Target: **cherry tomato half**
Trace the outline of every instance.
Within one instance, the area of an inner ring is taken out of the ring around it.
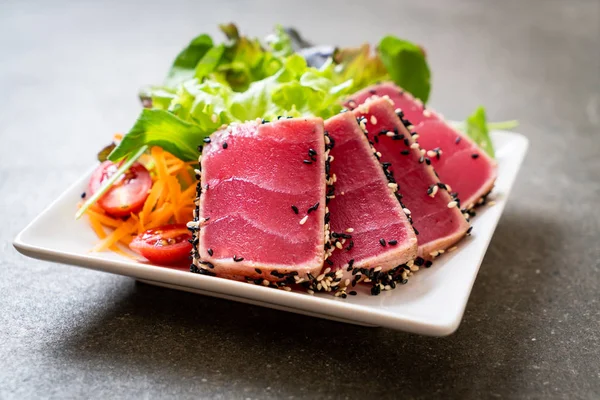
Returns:
[[[106,212],[116,217],[122,217],[141,210],[152,186],[152,180],[148,171],[141,163],[134,163],[127,172],[120,177],[113,185],[111,189],[102,196],[98,201],[98,205],[103,208]],[[111,176],[117,171],[119,166],[109,161],[105,161],[95,170],[91,177],[88,187],[88,191],[90,195],[99,189],[103,182]]]
[[[185,224],[172,224],[149,230],[137,236],[130,244],[130,248],[144,257],[152,263],[162,265],[171,265],[183,262],[188,259],[192,246],[189,240],[192,236]]]

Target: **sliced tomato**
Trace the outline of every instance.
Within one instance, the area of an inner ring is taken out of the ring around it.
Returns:
[[[103,208],[106,212],[116,217],[122,217],[141,210],[152,186],[152,180],[148,171],[141,163],[134,163],[127,172],[120,177],[113,185],[111,189],[104,194],[98,201],[98,205]],[[118,165],[109,161],[105,161],[95,170],[91,177],[88,187],[89,196],[99,189],[104,181],[116,173],[119,167]]]
[[[172,224],[149,230],[137,236],[130,244],[130,248],[147,259],[152,263],[162,265],[171,265],[184,262],[188,257],[193,247],[189,241],[192,237],[185,224]]]

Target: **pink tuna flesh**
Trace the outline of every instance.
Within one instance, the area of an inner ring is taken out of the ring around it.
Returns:
[[[464,208],[469,208],[474,205],[493,188],[496,177],[496,163],[465,134],[455,129],[445,121],[442,116],[429,109],[425,109],[424,104],[392,83],[384,83],[370,87],[359,92],[346,102],[347,107],[354,108],[373,96],[388,96],[392,101],[395,107],[401,110],[405,118],[414,126],[413,130],[419,133],[419,143],[424,150],[441,150],[439,156],[430,157],[432,164],[443,182],[450,185],[453,191],[457,193]]]
[[[426,258],[434,257],[437,251],[444,250],[453,245],[465,235],[469,226],[453,197],[444,189],[431,166],[427,165],[421,151],[412,139],[410,134],[396,114],[388,99],[374,98],[355,109],[354,114],[358,117],[362,117],[367,129],[369,140],[373,142],[376,150],[381,153],[381,162],[391,164],[387,171],[392,172],[402,195],[402,201],[409,211],[413,221],[413,227],[418,231],[419,256]]]
[[[330,231],[335,234],[341,234],[341,238],[333,239],[343,243],[343,250],[335,249],[330,258],[333,263],[332,271],[340,269],[344,270],[344,279],[353,276],[352,272],[346,270],[351,259],[354,268],[374,268],[381,267],[384,272],[415,258],[417,249],[417,239],[405,214],[393,191],[388,185],[388,180],[368,141],[354,116],[348,112],[332,117],[325,122],[325,129],[336,143],[329,154],[335,158],[331,165],[331,173],[336,175],[335,186],[335,198],[331,199],[328,205],[330,216]]]
[[[323,124],[321,118],[287,119],[265,124],[250,122],[232,126],[214,133],[209,144],[204,147],[201,163],[202,168],[201,177],[202,191],[199,208],[200,224],[198,251],[201,261],[197,266],[217,275],[237,279],[258,279],[276,280],[286,274],[297,274],[302,277],[309,273],[316,274],[320,271],[324,260],[325,150]],[[297,215],[291,206],[298,209]]]

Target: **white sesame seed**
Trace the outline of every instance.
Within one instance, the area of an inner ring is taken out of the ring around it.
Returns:
[[[377,119],[373,114],[370,119],[371,124],[375,125],[376,123],[377,125]]]
[[[334,156],[329,156],[328,159],[329,162],[332,162],[334,160]]]
[[[385,285],[384,289],[388,291],[392,289],[390,285]]]
[[[381,158],[382,156],[383,155],[379,152],[374,153],[378,156],[377,157]]]
[[[418,271],[419,269],[419,267],[415,265],[414,265],[410,267],[410,270],[414,272]]]
[[[439,255],[438,251],[432,251],[434,252],[430,252],[429,255],[432,257],[437,257]]]
[[[388,187],[394,190],[394,191],[398,189],[398,187],[397,183],[390,183],[392,182],[388,183]]]
[[[378,268],[377,266],[374,270],[374,272],[378,272],[382,270],[382,268],[380,265]]]
[[[439,251],[438,249],[438,252],[440,255],[446,252],[445,251],[444,249],[440,249]]]
[[[447,206],[449,208],[451,208],[456,207],[458,203],[456,201],[452,201],[448,203]]]
[[[448,252],[452,252],[458,249],[458,246],[454,246],[452,247],[447,250]]]
[[[366,283],[367,283],[371,282],[371,279],[367,278],[362,281]]]
[[[198,169],[194,169],[194,173],[197,175],[201,175],[201,171]]]
[[[403,208],[403,210],[406,215],[410,215],[411,213],[410,209],[406,208]]]
[[[309,295],[313,295],[314,293],[314,291],[309,289],[308,288],[307,292]]]
[[[399,108],[397,108],[393,111],[396,113],[399,113],[403,111]]]
[[[395,136],[395,133],[391,131],[388,131],[386,134],[386,136],[391,137]]]
[[[427,153],[426,152],[424,149],[420,149],[420,155],[423,156]]]
[[[283,286],[283,290],[287,291],[291,291],[292,290],[291,287],[287,286]]]
[[[429,110],[425,109],[423,112],[423,114],[425,117],[429,117],[431,116],[431,112]]]
[[[270,283],[269,281],[265,279],[265,280],[262,281],[262,283],[264,286],[268,286]]]
[[[308,218],[308,215],[307,215],[303,217],[299,222],[300,225],[304,225],[306,222]]]
[[[186,224],[187,226],[187,228],[198,228],[199,224],[199,221],[190,221]]]
[[[405,264],[409,267],[412,267],[410,266],[414,265],[414,260],[410,260]]]
[[[346,286],[346,287],[350,285],[351,282],[349,278],[347,278],[344,282],[344,286]]]
[[[496,201],[491,201],[486,204],[491,207],[492,206],[496,204]]]
[[[336,245],[337,248],[341,250],[342,248],[343,250],[343,246],[341,242],[337,241],[335,245]]]
[[[318,284],[317,285],[317,290],[322,290],[323,288],[322,284],[320,283]]]
[[[426,152],[427,156],[432,158],[436,156],[437,153],[435,152],[436,151],[430,150]]]
[[[327,274],[327,273],[331,272],[331,268],[329,267],[328,267],[324,270],[323,274]]]
[[[417,140],[419,138],[419,134],[416,134],[412,135],[413,140]]]
[[[452,190],[450,185],[446,184],[445,183],[446,190],[449,192],[453,191]]]
[[[349,233],[354,232],[354,228],[347,228],[346,231],[347,232]]]
[[[336,276],[336,278],[340,278],[343,274],[343,270],[339,269],[340,270],[337,270],[335,274]]]
[[[412,131],[414,129],[414,125],[410,125],[406,127],[408,129],[406,130]]]
[[[321,275],[317,276],[316,281],[318,282],[322,281],[325,276],[324,274],[319,274]]]
[[[414,149],[418,149],[419,148],[419,144],[415,142],[411,144],[410,148]]]
[[[339,291],[335,293],[334,296],[336,297],[340,297],[342,293]]]

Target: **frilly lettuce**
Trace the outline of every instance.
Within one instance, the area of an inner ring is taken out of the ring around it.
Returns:
[[[264,47],[259,40],[241,36],[235,24],[220,25],[227,39],[218,45],[207,35],[196,36],[178,55],[172,65],[163,84],[145,89],[141,95],[146,105],[152,108],[143,110],[134,125],[108,157],[111,161],[118,161],[134,153],[143,146],[157,145],[188,162],[198,157],[196,146],[223,124],[262,118],[269,120],[282,116],[316,116],[327,118],[341,111],[341,100],[357,90],[377,81],[393,79],[397,84],[410,90],[424,101],[429,96],[429,71],[423,54],[416,45],[389,37],[383,39],[374,55],[367,45],[356,49],[341,49],[318,68],[309,66],[302,56],[293,52],[293,41],[282,27],[277,26]],[[404,70],[418,68],[418,73]]]

